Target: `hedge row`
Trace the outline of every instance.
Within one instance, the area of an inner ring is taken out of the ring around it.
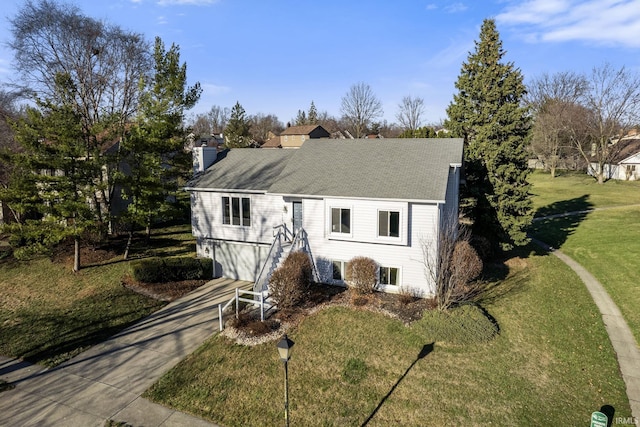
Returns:
[[[156,257],[132,261],[130,264],[131,274],[136,281],[148,283],[162,283],[186,280],[209,279],[213,277],[213,267],[211,259],[199,259],[187,256],[170,258]]]

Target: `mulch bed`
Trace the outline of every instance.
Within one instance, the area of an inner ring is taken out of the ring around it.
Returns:
[[[354,295],[343,287],[328,285],[315,285],[304,304],[291,310],[279,310],[263,323],[259,319],[259,309],[249,308],[240,314],[239,319],[230,317],[223,334],[242,345],[254,345],[278,339],[289,329],[295,327],[305,318],[326,307],[333,306],[349,306],[355,308],[380,312],[400,320],[406,324],[419,320],[426,309],[434,309],[436,305],[433,299],[416,298],[406,295],[377,292],[367,295]]]

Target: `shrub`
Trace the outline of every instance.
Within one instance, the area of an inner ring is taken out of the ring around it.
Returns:
[[[155,257],[133,261],[130,263],[131,275],[136,281],[148,283],[162,283],[186,280],[208,279],[212,277],[212,264],[210,259],[199,259],[187,256],[169,258]]]
[[[483,267],[483,263],[473,246],[467,240],[462,240],[455,243],[450,266],[451,275],[454,281],[454,286],[461,287],[475,279],[482,273]]]
[[[493,318],[486,313],[481,307],[473,304],[465,304],[449,311],[431,310],[425,310],[422,319],[417,322],[413,326],[422,337],[427,341],[438,341],[453,344],[465,345],[486,342],[494,338],[499,331],[498,326]]]
[[[416,301],[417,297],[415,296],[413,291],[411,288],[405,287],[401,287],[399,293],[398,299],[402,305],[407,305],[415,301]]]
[[[289,254],[282,264],[282,266],[273,272],[269,280],[269,291],[279,308],[286,310],[294,307],[304,300],[308,293],[312,277],[312,264],[310,258],[305,252],[298,251]]]
[[[237,329],[246,331],[253,336],[257,336],[267,334],[277,330],[280,326],[280,322],[274,319],[267,319],[262,321],[251,313],[241,313],[237,318],[233,317],[229,322],[229,325]]]
[[[346,270],[346,283],[350,290],[358,294],[368,294],[373,292],[377,284],[378,266],[374,260],[366,257],[355,257],[349,261]]]

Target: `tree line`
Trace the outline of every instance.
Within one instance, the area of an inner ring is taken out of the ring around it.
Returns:
[[[367,135],[382,135],[387,138],[405,138],[448,137],[441,123],[426,124],[424,101],[421,97],[405,96],[397,107],[397,123],[391,123],[381,119],[383,114],[382,103],[367,83],[360,82],[351,86],[347,93],[341,99],[340,117],[332,116],[326,111],[319,111],[312,99],[308,110],[299,109],[297,115],[285,124],[274,114],[257,113],[252,115],[246,113],[239,101],[231,108],[214,105],[208,112],[196,114],[189,118],[188,125],[195,136],[206,136],[223,133],[230,147],[243,147],[262,144],[272,135],[278,135],[288,126],[320,125],[333,135],[341,132],[345,137],[362,138]]]
[[[17,220],[7,227],[18,256],[41,252],[64,239],[73,239],[76,249],[74,269],[80,269],[78,245],[87,233],[106,233],[116,216],[131,238],[135,229],[144,228],[148,236],[154,221],[175,216],[180,184],[191,174],[187,135],[225,134],[228,147],[244,147],[285,130],[285,125],[273,114],[248,115],[238,101],[231,109],[214,106],[206,113],[187,118],[185,113],[197,103],[201,92],[200,85],[187,86],[186,64],[181,63],[178,45],[165,46],[161,38],[150,44],[143,36],[82,14],[76,6],[46,0],[27,0],[10,22],[16,70],[23,84],[0,92],[0,199]],[[455,86],[458,91],[447,109],[447,119],[439,126],[425,126],[424,99],[410,96],[403,97],[396,114],[397,124],[381,122],[382,104],[369,85],[359,81],[342,96],[339,119],[319,110],[312,100],[308,110],[301,110],[287,125],[320,124],[330,132],[342,131],[356,138],[381,131],[385,137],[462,137],[465,143],[464,168],[466,183],[461,189],[461,212],[476,236],[484,236],[496,246],[507,248],[527,243],[526,229],[532,218],[527,161],[537,155],[553,173],[561,159],[578,155],[602,183],[602,167],[618,150],[617,140],[638,123],[640,82],[634,73],[606,65],[594,69],[589,77],[570,72],[538,77],[525,86],[523,74],[513,63],[504,61],[505,54],[494,20],[484,20],[475,49],[463,64]],[[32,103],[21,108],[16,101],[27,98]]]
[[[104,235],[116,222],[132,233],[136,227],[146,228],[148,234],[154,221],[171,217],[179,187],[190,171],[190,155],[183,150],[185,111],[194,106],[200,97],[200,85],[187,86],[186,64],[180,62],[179,46],[172,45],[167,49],[159,37],[152,45],[141,35],[84,15],[76,6],[45,0],[28,0],[10,21],[12,38],[8,45],[14,50],[16,69],[22,83],[15,90],[28,95],[30,103],[21,109],[15,107],[15,97],[3,101],[4,119],[2,142],[0,199],[4,207],[10,209],[15,221],[5,226],[4,231],[10,233],[15,256],[25,257],[46,251],[66,239],[74,240],[74,272],[80,268],[80,242],[86,235]]]

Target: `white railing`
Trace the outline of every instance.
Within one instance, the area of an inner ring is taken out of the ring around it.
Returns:
[[[274,239],[271,245],[265,261],[256,280],[253,288],[254,292],[259,292],[263,291],[274,264],[275,259],[279,256],[282,249],[283,241],[290,241],[289,235],[290,233],[285,224],[274,226]]]
[[[218,304],[219,318],[219,329],[221,332],[224,328],[223,312],[235,301],[235,315],[237,319],[239,315],[239,302],[245,302],[260,306],[260,320],[264,322],[265,310],[265,305],[267,311],[274,306],[267,302],[265,296],[263,292],[257,292],[236,288],[234,297],[233,297],[225,304]],[[251,295],[252,299],[240,297],[241,295]]]
[[[291,246],[291,252],[300,250],[304,251],[308,255],[311,260],[312,268],[312,273],[316,282],[319,282],[319,275],[316,268],[314,260],[308,240],[308,236],[305,230],[301,226],[295,234]]]

